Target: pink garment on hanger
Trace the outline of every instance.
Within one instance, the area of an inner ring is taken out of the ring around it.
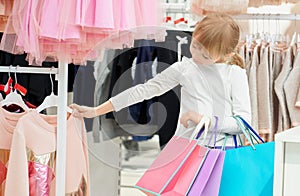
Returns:
[[[0,158],[0,195],[4,195],[4,183],[6,178],[7,172],[7,164],[8,164],[11,145],[13,134],[18,121],[25,113],[15,113],[9,112],[4,109],[1,106],[0,109]]]
[[[52,181],[54,178],[54,174],[52,169],[42,164],[34,162],[30,162],[28,163],[29,183],[29,188],[30,186],[29,195],[32,196],[49,196],[50,194],[51,185]]]
[[[27,0],[15,0],[11,16],[9,18],[7,27],[1,41],[0,49],[15,54],[21,54],[25,51],[28,55],[27,59],[31,65],[40,65],[46,58],[49,62],[49,57],[55,61],[58,59],[66,59],[68,63],[75,62],[82,62],[97,57],[93,49],[102,50],[109,48],[115,49],[117,48],[132,47],[134,39],[146,39],[150,38],[160,41],[165,37],[165,28],[145,29],[138,27],[150,25],[154,27],[160,27],[163,22],[164,13],[160,3],[147,0],[137,0],[132,2],[131,0],[114,0],[110,1],[102,0],[76,0],[72,1],[56,0],[45,0],[41,1]],[[92,50],[92,55],[89,54]]]
[[[81,11],[84,14],[81,19],[80,25],[84,27],[90,27],[104,29],[114,29],[114,20],[113,3],[112,1],[100,0],[88,0],[82,2]]]
[[[53,195],[55,192],[55,177],[51,182],[52,176],[51,171],[55,174],[56,140],[56,116],[48,116],[37,113],[37,111],[31,110],[18,121],[13,138],[5,188],[5,196],[26,195],[40,195],[41,191],[45,195]],[[85,196],[89,195],[88,157],[86,139],[86,131],[84,126],[84,122],[82,118],[76,118],[72,115],[70,115],[67,120],[66,163],[66,195],[81,195]],[[36,171],[37,168],[43,169],[40,171]],[[34,185],[39,187],[32,188],[33,183]],[[37,178],[42,175],[42,179]],[[36,177],[32,177],[33,173]]]
[[[14,0],[0,0],[1,11],[2,9],[3,11],[4,12],[0,13],[0,15],[9,16],[11,13],[13,5]]]
[[[43,6],[41,10],[40,29],[39,36],[49,38],[60,40],[69,40],[73,41],[75,40],[79,41],[81,37],[80,28],[79,26],[75,25],[75,21],[74,19],[76,15],[76,3],[70,3],[66,6],[66,1],[58,0],[44,0]],[[69,1],[72,2],[74,1]]]

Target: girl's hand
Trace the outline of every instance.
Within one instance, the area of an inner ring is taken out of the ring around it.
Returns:
[[[82,106],[75,104],[71,104],[70,107],[71,108],[74,110],[76,110],[75,115],[76,116],[78,116],[86,118],[93,118],[97,116],[96,111],[97,110],[93,107]]]
[[[198,124],[201,120],[203,116],[203,115],[200,114],[196,112],[192,111],[189,111],[185,113],[180,117],[180,123],[186,128],[188,128],[188,121],[192,121],[194,124]]]

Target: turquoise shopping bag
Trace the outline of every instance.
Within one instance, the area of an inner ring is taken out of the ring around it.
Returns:
[[[273,196],[273,185],[274,163],[274,142],[270,142],[268,143],[258,144],[253,146],[243,147],[238,148],[229,150],[226,151],[226,154],[222,174],[221,183],[219,192],[219,196]],[[243,118],[237,117],[236,119],[242,130],[244,134],[248,134],[248,138],[250,138],[250,142],[253,145],[252,137],[259,136],[250,126]]]

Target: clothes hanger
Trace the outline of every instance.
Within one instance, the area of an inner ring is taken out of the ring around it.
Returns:
[[[20,107],[25,111],[28,111],[29,109],[29,108],[25,103],[22,98],[21,95],[16,92],[16,90],[12,90],[6,97],[3,101],[0,102],[1,106],[5,106],[9,105],[14,104]],[[16,72],[17,70],[17,66],[15,69],[15,80],[17,84],[17,76]],[[11,66],[10,66],[9,71],[10,73],[11,67]],[[10,87],[11,89],[11,86]]]
[[[296,28],[297,26],[296,15],[295,13],[294,27],[294,32],[292,36],[292,38],[290,44],[291,48],[294,44],[295,46],[295,44],[297,40],[296,41],[297,37],[297,32]]]
[[[45,109],[51,107],[57,107],[58,105],[58,95],[57,97],[54,93],[54,87],[52,77],[50,73],[51,88],[51,92],[50,95],[45,98],[41,105],[36,108],[37,112],[41,112]],[[72,113],[74,111],[71,108],[67,107],[66,108],[66,109],[68,113]]]

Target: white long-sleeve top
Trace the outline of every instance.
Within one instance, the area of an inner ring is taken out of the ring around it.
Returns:
[[[145,83],[134,86],[111,98],[110,99],[115,111],[119,111],[123,108],[150,98],[161,95],[180,84],[182,86],[181,91],[180,116],[186,112],[191,110],[210,117],[217,116],[219,117],[218,129],[224,133],[232,133],[230,134],[240,133],[240,130],[235,120],[232,116],[235,115],[241,115],[246,121],[251,122],[251,112],[249,92],[248,82],[246,72],[245,70],[235,65],[228,65],[224,63],[218,63],[208,66],[198,65],[191,59],[183,58],[182,62],[177,62]],[[178,122],[177,129],[175,134],[179,134],[186,132],[191,134],[195,128],[195,125],[190,125],[186,128]],[[215,122],[213,119],[210,128],[211,130],[214,126]]]

